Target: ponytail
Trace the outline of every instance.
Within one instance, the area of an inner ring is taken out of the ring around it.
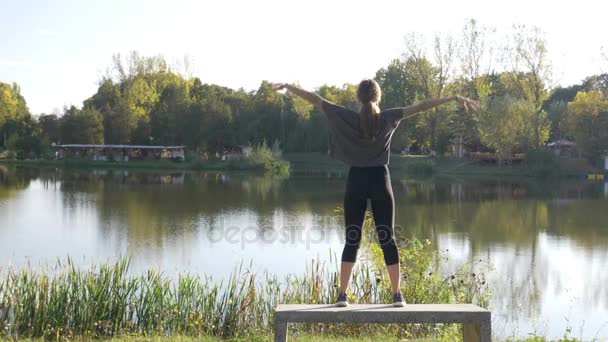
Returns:
[[[364,138],[373,141],[378,133],[379,127],[379,116],[380,110],[377,104],[373,102],[366,102],[362,104],[360,112],[360,125],[362,132]]]
[[[380,112],[379,104],[381,96],[381,90],[379,85],[375,80],[369,79],[361,81],[357,89],[357,98],[362,105],[359,115],[362,135],[366,140],[374,141],[379,131],[379,122],[380,116],[378,115]]]

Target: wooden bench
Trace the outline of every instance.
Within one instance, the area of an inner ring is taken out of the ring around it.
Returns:
[[[398,308],[383,304],[353,304],[348,307],[342,308],[327,304],[321,305],[293,304],[282,304],[277,306],[275,313],[275,342],[287,342],[288,322],[299,323],[303,322],[310,323],[429,323],[463,323],[463,336],[465,342],[491,342],[491,312],[478,306],[470,304],[408,304],[404,307]]]

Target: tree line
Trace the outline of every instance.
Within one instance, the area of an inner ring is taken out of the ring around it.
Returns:
[[[541,149],[549,140],[568,139],[576,141],[582,154],[591,159],[603,156],[608,148],[608,74],[592,75],[579,84],[567,87],[552,87],[551,70],[544,34],[537,28],[518,26],[502,37],[493,29],[470,19],[458,36],[436,35],[428,45],[421,35],[412,33],[405,36],[405,53],[377,71],[374,77],[383,89],[381,108],[404,106],[426,99],[458,94],[481,100],[482,108],[479,112],[467,112],[455,105],[436,108],[403,122],[394,136],[392,148],[398,152],[404,148],[450,154],[455,143],[471,151],[491,151],[506,160],[514,153]],[[279,141],[283,150],[289,152],[327,152],[327,131],[324,115],[300,98],[278,94],[264,80],[256,91],[223,87],[178,73],[160,56],[145,57],[133,52],[125,58],[115,54],[110,68],[100,80],[97,92],[83,102],[82,107],[65,107],[61,113],[31,115],[18,85],[0,83],[0,144],[18,157],[38,157],[48,154],[50,143],[173,145],[187,145],[191,151],[216,153],[240,145]],[[326,85],[318,87],[317,92],[328,100],[357,110],[356,85],[346,84],[341,87]]]

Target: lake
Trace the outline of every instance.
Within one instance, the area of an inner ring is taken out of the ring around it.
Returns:
[[[329,261],[332,255],[341,255],[343,237],[342,216],[336,209],[342,205],[345,174],[298,174],[282,179],[230,173],[41,168],[0,164],[0,267],[51,264],[70,255],[79,265],[87,266],[94,262],[112,261],[122,256],[131,256],[133,273],[156,266],[170,276],[185,271],[209,275],[221,280],[242,262],[258,272],[266,271],[282,276],[292,273],[302,274],[312,258]],[[397,235],[431,240],[432,246],[450,257],[445,273],[463,263],[489,262],[495,270],[490,274],[492,292],[493,330],[500,336],[526,336],[529,332],[557,339],[571,326],[573,336],[588,339],[608,337],[608,183],[572,180],[505,179],[437,178],[419,180],[392,174],[395,195]]]

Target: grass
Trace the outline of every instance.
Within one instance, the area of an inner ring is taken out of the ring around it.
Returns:
[[[129,274],[129,259],[122,259],[113,264],[101,264],[79,269],[69,258],[52,266],[0,269],[0,340],[42,341],[49,340],[170,341],[184,342],[195,341],[272,341],[274,307],[279,303],[331,303],[335,301],[339,261],[333,257],[327,265],[312,260],[303,275],[291,275],[281,280],[272,275],[252,273],[242,265],[235,269],[230,277],[219,282],[209,278],[185,273],[171,279],[156,269],[136,275]],[[400,289],[408,303],[474,303],[488,308],[489,294],[482,265],[463,264],[455,274],[442,274],[447,257],[431,249],[429,241],[401,240],[399,244],[403,278],[407,279]],[[290,340],[297,341],[445,341],[458,341],[462,338],[459,324],[321,324],[295,324],[290,327]],[[354,303],[385,303],[391,299],[390,283],[386,274],[380,246],[374,240],[364,243],[359,264],[353,277],[349,299]],[[364,239],[375,236],[369,215],[366,220]],[[534,336],[523,340],[511,339],[507,341],[545,342],[543,337]],[[576,341],[565,334],[563,341]]]
[[[146,337],[140,336],[125,336],[102,339],[99,341],[124,342],[213,342],[217,341],[238,342],[248,342],[250,341],[269,342],[273,341],[274,336],[270,334],[265,335],[251,335],[246,337],[223,339],[211,336],[199,336],[195,337],[187,336],[150,336]],[[390,335],[372,334],[368,336],[358,337],[344,337],[332,336],[325,334],[289,334],[288,341],[303,342],[366,342],[387,341],[430,342],[443,341],[440,339],[423,339],[401,339]],[[567,342],[579,342],[580,340],[566,337],[558,340],[550,340],[543,337],[536,336],[523,339],[507,339],[502,341],[507,342],[548,342],[552,341]],[[26,338],[18,340],[25,342],[41,342],[46,340],[39,338]],[[73,338],[72,341],[88,341],[91,339],[83,338]],[[12,339],[0,338],[0,342],[10,342],[15,341]]]
[[[499,167],[492,165],[465,159],[458,159],[438,157],[434,158],[427,156],[404,156],[393,154],[390,160],[390,168],[393,174],[406,173],[413,176],[456,175],[493,175],[497,176],[508,175],[522,176],[526,175],[526,171],[524,167],[515,166],[513,167]],[[325,172],[346,173],[348,169],[343,163],[334,160],[325,154],[317,153],[293,153],[283,155],[291,164],[293,172],[308,172],[312,173]]]
[[[272,175],[283,176],[289,176],[290,164],[282,158],[278,145],[269,146],[264,142],[251,148],[249,159],[229,160],[221,160],[217,158],[213,158],[206,160],[199,159],[191,161],[181,162],[175,162],[167,160],[134,160],[127,162],[105,161],[96,161],[88,159],[75,159],[53,160],[46,159],[28,160],[4,159],[0,158],[0,162],[9,163],[20,165],[30,165],[54,167],[99,168],[126,169],[152,169],[175,170],[223,171],[231,170],[242,171],[254,171]],[[194,159],[198,158],[194,154],[190,154]]]
[[[171,162],[167,160],[147,161],[111,162],[84,160],[4,160],[0,159],[0,163],[8,163],[20,165],[29,165],[55,167],[129,169],[186,170],[225,171],[244,171],[267,172],[275,174],[320,174],[331,173],[344,176],[348,171],[348,167],[341,162],[331,159],[327,154],[312,152],[308,153],[289,153],[282,156],[285,161],[263,160],[255,163],[237,160],[229,161],[222,161],[218,159],[203,161]],[[414,178],[427,178],[432,176],[447,177],[480,177],[485,178],[508,177],[542,177],[536,174],[534,170],[523,164],[498,167],[497,165],[464,159],[442,157],[416,156],[404,156],[393,154],[390,161],[391,172],[395,175],[406,174]],[[575,160],[561,159],[559,163],[559,176],[566,177],[580,177],[580,175],[597,169],[592,168],[587,161],[580,159]]]
[[[538,176],[534,170],[523,163],[499,167],[495,164],[484,162],[457,158],[421,156],[412,155],[404,156],[393,153],[390,158],[390,169],[393,174],[401,174],[406,173],[410,176],[417,177],[442,176],[471,177],[483,177],[487,178],[498,177],[533,177]],[[295,153],[285,154],[284,158],[290,162],[294,173],[328,173],[346,174],[348,170],[347,166],[340,162],[332,159],[327,154],[310,152],[311,153]],[[560,170],[558,175],[565,177],[577,177],[593,169],[585,159],[560,159],[556,168]],[[543,178],[547,175],[542,174]]]
[[[6,160],[0,159],[0,163],[19,165],[28,165],[41,167],[80,168],[105,169],[121,169],[144,170],[190,171],[245,171],[263,173],[269,172],[279,174],[289,173],[289,165],[284,163],[272,164],[273,169],[269,170],[265,169],[264,165],[259,165],[237,160],[226,161],[216,160],[188,162],[175,162],[167,160],[145,161],[113,162],[86,160]]]
[[[258,336],[247,336],[246,338],[228,339],[223,340],[217,337],[205,336],[194,337],[182,336],[175,336],[171,337],[161,336],[144,337],[138,336],[124,336],[116,338],[107,339],[103,341],[122,342],[203,342],[226,341],[238,342],[261,341],[273,341],[274,335],[260,335]],[[330,336],[319,334],[314,335],[310,334],[305,334],[301,335],[289,335],[289,341],[302,342],[353,342],[398,341],[404,341],[394,337],[383,335],[371,335],[367,337],[342,337]],[[408,342],[432,342],[437,340],[427,339],[409,339]],[[40,339],[20,339],[20,341],[29,342],[40,342],[44,340]],[[4,339],[0,339],[0,342],[8,342],[13,340]],[[76,342],[80,339],[74,339]]]
[[[127,162],[118,162],[98,161],[77,159],[55,160],[50,160],[41,159],[37,160],[0,160],[0,162],[9,164],[47,166],[58,167],[74,167],[83,168],[87,167],[96,168],[136,169],[150,169],[173,170],[250,170],[255,168],[241,161],[231,161],[211,160],[203,162],[175,162],[167,160],[143,161],[134,160]]]
[[[258,336],[263,340],[272,334],[274,309],[278,303],[332,303],[336,300],[339,262],[333,257],[327,265],[313,260],[309,265],[305,274],[279,279],[273,275],[252,273],[242,265],[235,269],[230,277],[219,282],[210,278],[185,273],[171,279],[155,269],[136,275],[129,274],[129,259],[122,259],[113,264],[102,264],[83,269],[78,267],[69,259],[52,266],[0,270],[0,338],[93,339],[116,337],[173,336],[242,339]],[[430,243],[413,240],[400,241],[401,262],[404,266],[403,276],[407,279],[401,290],[408,303],[476,303],[487,307],[489,295],[484,275],[470,273],[472,265],[464,265],[456,274],[441,274],[443,257],[429,247]],[[457,339],[461,336],[457,325],[299,324],[289,329],[292,336],[342,336],[346,337],[391,336],[410,339],[427,337]],[[359,263],[351,284],[350,300],[355,303],[388,303],[392,296],[380,248],[375,242],[370,248],[362,251],[362,257],[366,262]],[[370,216],[364,228],[373,236]]]
[[[36,270],[29,268],[6,271],[0,283],[0,326],[4,327],[2,334],[6,337],[30,337],[50,340],[71,339],[94,339],[125,335],[147,336],[165,334],[240,339],[271,333],[274,307],[280,302],[301,303],[325,303],[334,301],[335,290],[331,281],[335,279],[335,273],[326,273],[318,263],[311,266],[310,274],[289,279],[283,287],[276,278],[268,277],[256,284],[256,275],[239,268],[227,281],[218,284],[189,274],[182,275],[176,280],[169,279],[159,272],[151,270],[137,276],[127,276],[128,260],[124,259],[112,265],[103,264],[86,270],[79,270],[69,259],[65,265],[58,265],[53,269]],[[364,288],[370,295],[387,292],[375,283],[365,281],[372,278],[369,268],[355,275],[354,287]],[[336,327],[329,330],[326,324],[314,325],[302,325],[303,331],[319,332],[323,325],[331,333],[336,333]],[[367,330],[361,325],[352,325],[347,330],[349,335],[359,335]]]

